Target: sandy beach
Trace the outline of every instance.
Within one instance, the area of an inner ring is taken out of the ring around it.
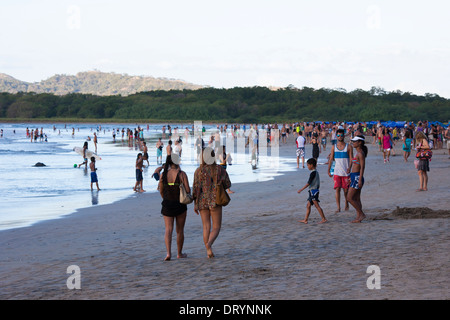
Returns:
[[[328,177],[325,164],[317,167],[321,178],[320,203],[329,222],[321,225],[318,211],[313,207],[308,226],[297,221],[305,217],[307,190],[300,195],[296,192],[308,181],[308,169],[298,169],[266,182],[234,184],[231,204],[224,209],[222,230],[214,246],[215,259],[208,259],[203,245],[201,219],[194,212],[192,204],[188,206],[184,250],[188,257],[165,262],[164,223],[160,214],[161,200],[159,193],[143,193],[115,203],[83,209],[63,218],[39,223],[33,226],[0,232],[0,299],[80,299],[223,300],[227,299],[240,300],[367,299],[449,299],[450,199],[449,184],[450,160],[446,149],[435,150],[430,166],[428,192],[416,192],[419,183],[412,156],[407,164],[402,160],[400,143],[396,147],[397,155],[387,164],[383,163],[382,154],[368,142],[369,149],[362,200],[367,219],[360,224],[349,223],[357,216],[354,208],[337,214],[332,179]],[[66,283],[68,278],[67,267],[75,264],[81,269],[81,290],[68,290]],[[381,289],[367,288],[367,267],[377,265],[381,272]],[[295,158],[295,144],[292,137],[287,145],[280,145],[280,155]],[[176,256],[175,232],[172,253]],[[311,144],[306,149],[307,156],[311,156]],[[331,146],[328,142],[327,153]]]

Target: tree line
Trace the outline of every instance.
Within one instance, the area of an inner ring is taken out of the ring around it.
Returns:
[[[411,93],[398,91],[388,92],[375,87],[368,91],[359,89],[349,92],[342,89],[315,89],[307,87],[299,88],[289,86],[275,90],[264,87],[237,87],[229,89],[207,88],[192,90],[161,90],[142,92],[127,96],[116,95],[112,96],[101,96],[79,93],[72,93],[64,95],[56,95],[49,93],[0,93],[0,118],[5,120],[24,119],[36,120],[43,119],[83,119],[87,121],[103,119],[113,121],[139,120],[156,121],[192,121],[196,120],[247,123],[254,122],[265,123],[290,121],[363,121],[386,120],[411,121],[425,120],[447,122],[450,118],[450,100],[435,94],[416,95]]]

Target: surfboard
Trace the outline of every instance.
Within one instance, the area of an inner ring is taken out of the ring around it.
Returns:
[[[95,157],[96,160],[101,160],[101,157],[97,155],[97,154],[92,151],[88,149],[86,151],[86,157],[87,157],[89,161],[91,157]],[[80,155],[83,156],[83,148],[79,147],[74,147],[73,150],[74,151]]]

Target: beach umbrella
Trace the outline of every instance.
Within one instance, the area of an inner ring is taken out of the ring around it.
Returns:
[[[387,124],[387,126],[393,128],[391,127],[396,127],[396,122],[394,121],[388,121]]]

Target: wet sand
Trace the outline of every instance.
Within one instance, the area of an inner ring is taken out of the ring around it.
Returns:
[[[383,163],[382,155],[370,144],[364,186],[362,193],[362,202],[367,218],[360,224],[349,223],[357,216],[354,208],[337,214],[332,179],[327,176],[325,164],[318,167],[321,179],[320,203],[329,222],[321,225],[318,211],[313,207],[308,225],[297,222],[305,217],[307,190],[300,195],[296,192],[308,181],[308,169],[299,169],[267,182],[234,184],[231,204],[224,209],[222,230],[213,248],[216,258],[208,259],[203,245],[201,219],[193,212],[193,205],[189,205],[185,233],[184,252],[188,254],[187,259],[176,259],[176,244],[174,235],[171,261],[165,263],[164,223],[160,213],[160,194],[139,194],[117,203],[87,208],[61,219],[38,223],[34,226],[0,232],[0,299],[141,299],[164,300],[185,299],[189,300],[230,299],[244,300],[361,299],[450,299],[448,274],[450,270],[448,255],[450,247],[449,224],[450,197],[448,176],[450,167],[450,160],[446,150],[435,150],[430,166],[428,192],[416,192],[419,183],[412,156],[407,164],[403,162],[400,146],[395,147],[398,155],[387,164]],[[78,265],[81,271],[81,290],[69,290],[65,284],[69,276],[66,272],[69,265]],[[367,279],[372,275],[366,272],[370,265],[380,266],[381,289],[368,290]],[[290,138],[289,145],[281,145],[280,154],[295,158],[295,142]],[[306,148],[307,156],[311,155],[311,145]]]

